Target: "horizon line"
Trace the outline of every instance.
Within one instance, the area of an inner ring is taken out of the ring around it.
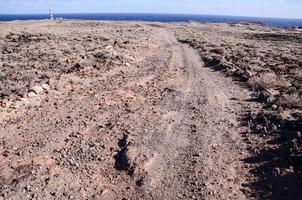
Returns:
[[[157,15],[182,15],[201,16],[214,16],[233,17],[254,18],[259,18],[274,19],[278,19],[297,20],[302,20],[302,18],[283,17],[279,17],[257,16],[252,16],[234,15],[228,15],[210,14],[204,14],[190,13],[192,14],[184,13],[154,13],[148,12],[144,13],[128,12],[82,12],[72,12],[68,13],[54,13],[54,15],[59,15],[78,14],[138,14]],[[50,15],[47,13],[0,13],[0,15]]]

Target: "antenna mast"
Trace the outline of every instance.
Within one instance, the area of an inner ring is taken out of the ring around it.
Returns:
[[[53,14],[53,10],[52,7],[49,7],[49,18],[50,20],[54,20]]]

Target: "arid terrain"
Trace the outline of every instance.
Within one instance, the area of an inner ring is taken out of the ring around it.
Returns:
[[[259,24],[215,24],[190,22],[173,23],[79,21],[17,21],[0,23],[0,199],[118,199],[122,200],[145,199],[302,199],[302,30],[289,30],[273,28]]]

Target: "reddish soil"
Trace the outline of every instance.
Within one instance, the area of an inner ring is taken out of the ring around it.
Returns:
[[[270,68],[264,73],[249,61],[243,62],[235,52],[250,41],[257,45],[262,44],[262,39],[278,48],[278,43],[272,41],[281,30],[275,30],[259,25],[202,24],[193,23],[171,24],[135,22],[66,21],[60,22],[39,21],[33,22],[22,22],[0,23],[0,199],[171,199],[299,199],[301,192],[301,167],[300,160],[301,136],[299,118],[294,117],[302,111],[299,102],[292,102],[292,107],[284,106],[294,95],[301,98],[298,87],[293,93],[288,94],[286,88],[299,86],[301,71],[301,33],[283,30],[281,39],[290,42],[291,56],[286,62],[297,64],[291,73],[296,72],[293,76],[280,75]],[[285,126],[291,129],[292,137],[281,140],[287,143],[270,144],[271,140],[279,137]],[[271,73],[280,78],[269,87],[260,81]],[[266,160],[270,154],[275,159],[278,151],[277,161]],[[275,59],[277,64],[279,56],[273,55],[267,60]],[[221,48],[221,40],[229,47]],[[289,118],[280,118],[285,112]],[[245,55],[248,59],[253,60],[252,55]],[[264,36],[263,30],[271,33]],[[252,68],[243,68],[245,63]],[[279,92],[274,96],[272,89]],[[265,102],[257,100],[262,96]],[[276,125],[275,132],[270,130]]]

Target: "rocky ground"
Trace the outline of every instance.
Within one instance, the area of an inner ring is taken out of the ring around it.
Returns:
[[[222,72],[236,82],[253,92],[252,97],[246,101],[262,103],[262,108],[258,109],[248,108],[241,120],[241,125],[250,128],[242,133],[252,155],[244,160],[255,167],[249,172],[254,176],[251,180],[250,187],[254,189],[250,195],[263,199],[301,199],[302,178],[301,174],[302,154],[302,138],[301,134],[302,126],[302,32],[298,30],[287,30],[268,27],[258,24],[201,24],[190,23],[177,28],[177,36],[180,42],[189,44],[198,51],[206,67]]]
[[[302,33],[298,30],[275,29],[257,24],[205,24],[192,22],[175,24],[136,22],[68,21],[28,21],[20,22],[0,23],[0,199],[301,199],[302,178],[301,173],[302,153],[301,121],[302,93]]]

